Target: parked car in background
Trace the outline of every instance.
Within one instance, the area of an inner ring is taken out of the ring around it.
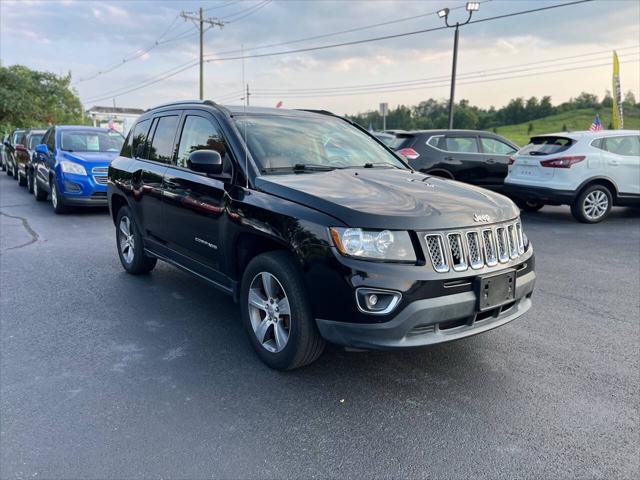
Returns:
[[[484,131],[460,130],[423,130],[425,131],[397,132],[391,147],[406,158],[411,167],[423,173],[457,180],[501,192],[508,169],[509,159],[519,147],[503,137]]]
[[[7,166],[6,173],[16,179],[18,178],[16,164],[16,151],[24,149],[24,137],[25,129],[14,129],[11,133],[8,143],[5,146],[7,147],[6,151],[7,155],[6,157],[7,161],[6,166]]]
[[[216,286],[239,301],[242,321],[257,355],[272,368],[292,369],[312,362],[321,354],[325,341],[364,349],[396,349],[425,346],[467,337],[507,324],[529,310],[536,277],[533,248],[524,233],[517,208],[507,197],[475,187],[415,172],[356,124],[328,113],[262,108],[224,107],[204,100],[161,105],[144,113],[131,130],[120,155],[110,164],[108,192],[118,254],[123,268],[133,275],[151,271],[159,258]]]
[[[32,158],[35,152],[35,147],[40,144],[46,130],[29,129],[24,132],[24,144],[19,147],[21,148],[16,147],[15,157],[16,163],[16,168],[18,179],[19,186],[28,186],[29,193],[33,193],[33,169]]]
[[[373,135],[384,144],[389,147],[392,145],[396,138],[394,134],[387,133],[381,132],[374,132]]]
[[[613,205],[628,206],[640,206],[640,131],[626,130],[610,130],[594,132],[566,132],[536,136],[514,156],[505,185],[506,192],[512,197],[542,204],[561,205],[570,205],[573,216],[582,223],[596,223],[606,219]]]
[[[8,149],[7,143],[9,142],[10,134],[7,133],[2,136],[0,146],[0,167],[2,171],[6,171],[7,167],[7,163]]]
[[[108,167],[113,158],[119,154],[124,139],[121,134],[110,129],[82,126],[53,126],[46,131],[41,144],[35,147],[33,189],[36,199],[43,202],[50,193],[53,208],[56,213],[65,213],[70,206],[107,206],[107,192],[106,188]]]

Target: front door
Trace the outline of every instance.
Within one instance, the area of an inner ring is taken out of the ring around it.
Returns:
[[[232,177],[231,159],[219,125],[213,116],[204,111],[194,110],[185,112],[181,125],[175,164],[169,167],[165,175],[164,188],[164,200],[167,217],[172,219],[173,227],[167,233],[168,247],[192,261],[191,267],[214,279],[220,269],[220,252],[224,251],[223,245],[224,237],[221,233],[227,198],[226,189]],[[225,173],[218,177],[209,176],[203,173],[195,172],[188,168],[188,159],[191,152],[205,149],[219,151],[225,166]]]
[[[515,154],[517,150],[511,146],[497,139],[490,137],[480,136],[480,143],[482,150],[486,171],[485,186],[489,186],[499,188],[503,186],[505,177],[507,176],[510,156]]]
[[[636,135],[625,135],[605,138],[603,146],[605,152],[603,153],[605,165],[607,173],[616,183],[621,194],[640,194],[640,136]]]

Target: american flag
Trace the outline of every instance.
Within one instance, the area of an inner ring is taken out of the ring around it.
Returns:
[[[603,129],[603,127],[598,114],[597,114],[589,129],[589,131],[602,131]]]

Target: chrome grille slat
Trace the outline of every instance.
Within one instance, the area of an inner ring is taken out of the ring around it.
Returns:
[[[486,229],[482,231],[484,251],[487,266],[493,266],[497,264],[498,260],[495,245],[494,233],[492,229]]]
[[[464,271],[468,268],[464,246],[461,233],[451,233],[447,235],[449,249],[451,256],[452,266],[455,271]]]
[[[476,269],[482,268],[484,265],[482,254],[480,241],[480,237],[477,231],[468,231],[466,234],[467,239],[467,243],[469,255],[469,261],[471,268]]]
[[[101,185],[106,185],[108,182],[108,167],[95,167],[92,169],[93,177],[95,182]]]
[[[506,263],[519,257],[525,253],[524,236],[522,224],[519,220],[476,229],[466,229],[462,231],[424,233],[423,235],[431,264],[436,272],[443,273],[450,271],[462,272],[471,269],[478,270],[484,267],[493,267],[501,263]]]
[[[442,273],[449,271],[449,267],[447,255],[442,237],[440,234],[427,234],[425,238],[430,257],[435,271]]]

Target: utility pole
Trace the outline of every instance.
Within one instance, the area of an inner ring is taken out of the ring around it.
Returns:
[[[197,16],[192,12],[188,12],[182,11],[180,15],[184,20],[191,20],[198,26],[199,32],[199,44],[200,48],[199,63],[199,97],[202,101],[204,97],[203,85],[204,81],[203,66],[203,59],[204,55],[203,50],[203,40],[205,31],[215,26],[222,28],[225,25],[223,21],[215,17],[203,18],[203,8],[200,6]],[[205,23],[209,26],[205,29],[204,27]]]

